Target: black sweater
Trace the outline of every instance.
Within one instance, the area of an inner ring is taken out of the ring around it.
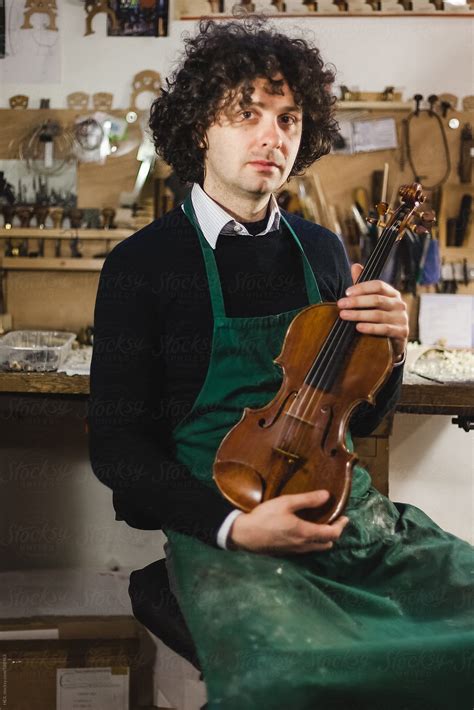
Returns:
[[[117,245],[107,257],[101,273],[95,309],[94,346],[91,370],[91,392],[88,415],[91,465],[96,476],[113,490],[114,510],[131,526],[143,529],[169,528],[193,535],[215,546],[218,529],[233,506],[219,494],[192,477],[188,469],[173,458],[172,429],[191,408],[204,381],[209,362],[212,339],[212,313],[204,263],[198,236],[179,206]],[[262,236],[232,235],[218,237],[215,255],[223,291],[226,313],[229,317],[264,316],[303,307],[308,305],[301,256],[287,230],[283,225],[279,231]],[[299,238],[315,274],[323,301],[334,301],[341,297],[351,280],[345,253],[340,240],[326,229],[295,216],[284,213]],[[395,369],[377,399],[376,406],[361,405],[350,421],[353,435],[367,435],[394,405],[399,393],[402,367]]]

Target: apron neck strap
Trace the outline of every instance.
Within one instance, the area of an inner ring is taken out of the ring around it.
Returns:
[[[215,258],[212,248],[206,239],[198,222],[192,203],[191,197],[189,194],[183,205],[185,214],[194,227],[198,235],[203,254],[210,293],[213,314],[214,318],[225,316],[225,308],[221,285]],[[300,242],[292,227],[282,214],[281,219],[286,226],[296,243],[302,257],[306,289],[309,303],[310,306],[322,302],[317,282],[313,271]]]
[[[298,237],[287,219],[281,213],[281,219],[287,227],[298,247],[302,256],[306,289],[307,290],[308,300],[310,305],[314,305],[319,303],[322,301],[318,285],[314,273]]]
[[[204,236],[196,216],[192,203],[191,197],[189,194],[183,203],[184,210],[186,215],[194,227],[198,235],[204,259],[209,288],[214,319],[218,317],[225,317],[225,308],[221,285],[214,254],[212,248]]]

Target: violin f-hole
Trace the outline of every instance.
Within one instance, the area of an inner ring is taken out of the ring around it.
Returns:
[[[277,411],[274,417],[268,421],[264,418],[258,419],[258,424],[260,428],[267,428],[275,424],[276,421],[280,418],[281,414],[291,396],[295,399],[298,395],[298,391],[294,391],[289,393],[287,397],[285,398],[280,406]]]

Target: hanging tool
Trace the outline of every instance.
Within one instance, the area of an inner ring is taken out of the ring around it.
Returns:
[[[442,279],[439,291],[442,293],[449,294],[455,294],[458,288],[457,284],[457,280],[455,266],[454,262],[452,262],[447,264],[443,264],[442,269]]]
[[[467,415],[460,415],[451,419],[451,423],[459,425],[457,426],[467,432],[474,430],[474,417]]]
[[[463,258],[463,284],[468,287],[470,280],[470,276],[469,271],[468,262],[467,258]]]
[[[415,101],[415,109],[405,118],[403,123],[404,131],[404,140],[406,148],[406,155],[414,176],[415,181],[422,182],[425,190],[433,190],[446,182],[449,176],[451,169],[450,153],[445,130],[441,118],[433,108],[438,100],[437,96],[433,94],[428,97],[429,109],[420,109],[420,104],[423,99],[422,94],[417,94],[413,97]],[[421,113],[426,113],[437,122],[441,135],[445,160],[445,171],[441,179],[429,187],[426,183],[427,176],[420,175],[414,163],[413,154],[410,138],[410,126],[413,119],[418,119]]]
[[[428,99],[429,107],[428,112],[430,116],[434,116],[434,107],[438,100],[438,96],[433,94],[428,97]]]
[[[472,195],[466,193],[462,196],[459,209],[458,216],[454,217],[448,218],[446,227],[447,235],[447,246],[454,246],[458,247],[463,246],[467,236],[470,222],[471,221],[472,203],[473,200]]]
[[[461,183],[470,183],[472,180],[472,161],[474,157],[474,145],[472,127],[468,122],[463,127],[461,133],[460,160],[458,168],[458,171]]]

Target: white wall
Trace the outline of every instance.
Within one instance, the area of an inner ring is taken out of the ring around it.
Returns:
[[[466,432],[451,422],[452,417],[419,415],[397,414],[394,420],[393,434],[390,439],[390,461],[389,494],[392,500],[412,504],[420,508],[444,529],[474,544],[474,432]]]
[[[422,17],[289,19],[276,21],[284,28],[302,28],[316,40],[326,61],[334,63],[338,71],[337,83],[367,91],[381,91],[388,85],[394,85],[408,99],[418,92],[424,94],[449,92],[461,97],[473,94],[473,34],[471,18],[441,17]],[[132,76],[144,69],[155,69],[166,77],[182,46],[182,33],[194,30],[194,22],[171,21],[170,36],[165,38],[110,38],[106,36],[106,18],[104,14],[96,16],[93,26],[95,34],[86,37],[83,4],[77,0],[60,0],[57,41],[60,45],[62,81],[51,84],[36,84],[25,81],[9,83],[5,60],[0,60],[0,107],[8,107],[8,97],[22,92],[30,97],[30,108],[38,107],[40,98],[50,98],[52,108],[66,108],[66,94],[80,90],[87,92],[110,91],[115,95],[114,107],[128,107]],[[30,40],[25,35],[33,32],[36,39],[29,63],[38,61],[38,56],[50,51],[47,46],[57,39],[40,27],[45,23],[39,14],[32,17],[35,30],[12,31],[12,44],[18,48]],[[19,0],[9,0],[13,5],[12,13],[19,12],[25,5]]]

